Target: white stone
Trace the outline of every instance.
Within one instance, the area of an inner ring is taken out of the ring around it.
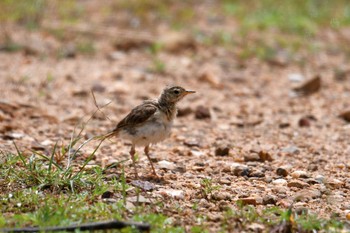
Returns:
[[[161,193],[166,193],[166,195],[168,195],[170,197],[177,199],[184,199],[184,192],[183,190],[169,189],[163,189],[158,191]]]
[[[283,186],[287,184],[287,181],[284,179],[277,179],[273,181],[272,180],[272,184],[276,185]]]
[[[161,169],[165,169],[172,170],[176,168],[176,165],[174,163],[164,160],[158,162],[158,167]]]
[[[291,176],[294,178],[305,178],[309,177],[308,173],[304,171],[298,170],[293,172],[292,171]]]
[[[304,80],[305,78],[302,74],[298,73],[291,73],[289,74],[288,75],[288,79],[293,82],[300,82]]]

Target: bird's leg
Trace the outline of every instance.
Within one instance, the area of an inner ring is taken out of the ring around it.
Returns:
[[[135,149],[135,145],[133,144],[130,150],[130,154],[133,162],[134,171],[135,175],[135,178],[138,178],[138,174],[136,166],[136,160],[135,155],[136,151]]]
[[[154,167],[150,157],[149,156],[149,145],[147,145],[144,149],[144,151],[151,165],[153,171],[153,175],[157,176],[157,174]]]

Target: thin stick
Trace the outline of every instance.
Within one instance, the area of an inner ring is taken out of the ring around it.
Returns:
[[[93,223],[88,223],[79,225],[63,226],[58,226],[42,228],[38,227],[13,228],[6,228],[0,229],[0,232],[11,232],[15,233],[24,232],[41,232],[62,231],[70,231],[70,232],[78,230],[83,231],[103,230],[112,229],[121,229],[127,227],[134,227],[140,231],[150,231],[150,225],[145,223],[130,222],[126,222],[114,220],[110,220],[112,221],[97,222]]]
[[[102,112],[103,116],[104,115],[108,120],[109,118],[105,116],[105,115],[101,110],[101,109],[107,106],[112,102],[109,102],[101,107],[101,108],[99,107],[98,106],[94,95],[92,91],[92,94],[94,99],[95,105],[97,108],[85,123],[83,121],[84,117],[82,117],[79,121],[79,122],[75,127],[71,135],[70,143],[68,149],[68,158],[67,167],[66,169],[68,170],[71,164],[72,157],[71,155],[71,151],[72,147],[73,139],[75,132],[76,129],[80,123],[84,123],[82,125],[82,128],[78,134],[77,137],[80,137],[81,134],[84,129],[86,124],[91,120],[98,111]],[[76,154],[77,153],[74,153],[74,157]],[[88,139],[89,140],[92,138]]]
[[[112,120],[107,116],[106,115],[101,109],[102,108],[103,108],[111,103],[111,101],[104,105],[100,108],[97,103],[93,90],[91,88],[91,92],[94,102],[94,103],[99,112],[101,112],[104,117],[110,121]]]

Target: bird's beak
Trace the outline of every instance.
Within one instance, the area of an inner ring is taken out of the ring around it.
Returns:
[[[196,93],[195,91],[186,90],[185,94],[186,92],[186,95]]]

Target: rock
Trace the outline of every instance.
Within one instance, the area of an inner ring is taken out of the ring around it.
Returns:
[[[307,168],[309,171],[317,171],[318,170],[318,166],[317,165],[312,163],[313,164],[309,164]]]
[[[5,140],[11,140],[24,138],[26,135],[22,133],[10,132],[8,133],[2,137]]]
[[[318,75],[315,76],[315,77],[310,80],[306,82],[302,85],[300,87],[294,88],[294,90],[297,94],[301,96],[305,96],[313,94],[319,91],[321,87],[321,77]]]
[[[302,74],[298,73],[290,73],[292,74],[288,74],[288,79],[293,82],[301,82],[305,80],[305,78]]]
[[[113,197],[113,192],[109,191],[105,191],[107,192],[104,192],[101,196],[102,199],[111,198]]]
[[[209,208],[211,205],[210,204],[206,199],[202,198],[203,199],[200,199],[199,203],[198,201],[198,206],[204,208]]]
[[[288,171],[284,168],[280,167],[281,168],[277,168],[276,173],[277,175],[285,177],[288,175]]]
[[[320,191],[316,189],[313,189],[309,190],[303,190],[296,193],[295,196],[294,200],[303,201],[311,201],[309,200],[320,198],[322,195]]]
[[[234,164],[232,165],[231,166],[231,171],[234,175],[239,176],[248,176],[250,174],[250,170],[248,166],[243,165],[239,164],[238,165]]]
[[[46,43],[42,38],[36,37],[28,37],[23,43],[23,47],[25,54],[30,55],[43,55],[48,54],[48,47]]]
[[[212,197],[213,200],[222,201],[220,200],[225,200],[230,201],[232,199],[232,195],[230,193],[226,192],[214,192],[211,197]]]
[[[169,197],[180,200],[180,199],[184,199],[184,192],[183,190],[169,189],[162,189],[158,191],[160,192],[158,193],[161,193],[164,197],[164,194]]]
[[[128,211],[132,211],[135,207],[135,205],[128,201],[127,200],[125,207]]]
[[[293,203],[293,202],[292,200],[282,199],[284,200],[280,200],[278,203],[279,206],[283,208],[290,208]]]
[[[289,192],[289,188],[286,186],[277,185],[272,188],[272,189],[274,193],[277,193],[279,198],[285,198],[288,192]]]
[[[217,88],[222,88],[222,83],[220,78],[213,69],[207,68],[200,72],[198,80],[199,79],[201,81],[206,82],[212,86],[210,87]]]
[[[287,186],[290,187],[294,187],[302,189],[303,188],[311,186],[307,183],[299,180],[292,180],[288,182]]]
[[[231,183],[232,182],[228,179],[222,178],[220,178],[219,183],[221,184],[230,185]]]
[[[49,146],[54,144],[54,142],[48,139],[47,139],[43,141],[42,140],[41,145],[45,146]]]
[[[304,75],[303,75],[299,73],[290,73],[292,74],[288,74],[288,77],[289,81],[294,82],[301,82],[305,80],[305,79]]]
[[[128,197],[127,200],[128,201],[132,203],[151,203],[151,200],[150,199],[145,197],[141,195],[138,196]]]
[[[264,232],[265,228],[266,227],[262,224],[258,223],[251,223],[251,224],[247,226],[247,227],[250,233],[251,232]]]
[[[263,150],[259,147],[255,148],[250,149],[250,154],[246,154],[244,157],[244,160],[248,162],[249,161],[257,161],[262,162],[267,161],[271,161],[273,160],[272,157],[267,151]]]
[[[230,147],[226,144],[218,144],[220,145],[216,146],[215,151],[215,155],[218,156],[228,156],[229,154]]]
[[[220,214],[216,213],[209,212],[207,215],[208,220],[215,222],[220,222],[223,218]]]
[[[218,201],[220,202],[216,205],[218,206],[220,211],[222,212],[226,211],[230,209],[229,204],[229,202],[227,201],[221,200],[223,201]]]
[[[248,177],[265,177],[265,173],[259,170],[253,170],[249,173]]]
[[[189,147],[200,147],[200,142],[199,144],[198,140],[194,139],[187,139],[182,143],[185,145]]]
[[[115,49],[119,50],[120,51],[128,51],[136,49],[140,49],[150,47],[153,43],[152,38],[137,36],[133,37],[129,36],[130,37],[117,37],[117,38],[113,45]]]
[[[297,204],[299,204],[299,203],[295,203],[294,205],[295,207],[295,211],[294,211],[296,215],[307,215],[311,212],[310,211],[308,208],[304,207],[296,207]],[[303,204],[307,204],[305,203],[300,203],[302,205]]]
[[[189,153],[189,155],[194,155],[192,156],[200,157],[204,155],[204,152],[203,151],[195,150],[191,150]]]
[[[339,117],[346,121],[346,122],[350,122],[350,110],[346,111],[340,114]]]
[[[160,169],[173,170],[177,167],[176,166],[174,163],[164,160],[158,162],[158,166]]]
[[[173,53],[177,53],[182,51],[186,49],[192,49],[190,50],[196,49],[196,44],[194,39],[193,39],[191,35],[182,32],[174,31],[169,31],[167,32],[162,32],[160,37],[158,41],[157,42],[161,47],[163,49],[169,52]]]
[[[184,108],[178,108],[177,117],[183,117],[191,114],[193,111],[191,107],[186,107]]]
[[[331,179],[327,181],[327,185],[328,183],[331,187],[336,188],[340,188],[342,187],[344,183],[340,180],[336,179]]]
[[[103,198],[102,201],[109,204],[113,204],[117,202],[117,199],[113,198]]]
[[[75,44],[73,43],[68,43],[67,45],[63,46],[60,50],[59,55],[65,58],[75,58],[77,54],[77,50]]]
[[[263,197],[263,204],[266,205],[270,204],[275,205],[277,201],[277,197],[272,195],[267,195]]]
[[[305,116],[299,119],[298,123],[299,127],[310,127],[311,125],[311,121],[315,121],[317,120],[314,116],[310,115],[309,116]]]
[[[244,161],[248,162],[249,161],[260,161],[260,157],[259,154],[255,153],[252,153],[244,155]]]
[[[287,180],[283,179],[275,179],[277,180],[273,180],[272,183],[272,184],[280,186],[283,186],[287,184]]]
[[[95,83],[95,85],[94,83],[91,89],[93,92],[97,92],[101,93],[105,91],[106,89],[104,86],[99,83]]]
[[[111,90],[109,91],[117,96],[121,95],[125,95],[130,92],[130,90],[131,88],[123,82],[115,82],[114,84],[110,86]]]
[[[294,146],[288,146],[290,147],[286,147],[282,149],[282,152],[289,154],[294,154],[296,155],[300,153],[300,151],[298,147]]]
[[[272,156],[268,152],[261,150],[258,154],[260,158],[260,161],[264,162],[265,161],[273,161],[273,160]]]
[[[310,177],[307,172],[299,170],[292,172],[291,175],[293,178],[308,178]]]
[[[286,128],[290,127],[290,123],[286,122],[283,122],[279,124],[279,128],[283,129]]]
[[[120,60],[124,58],[125,57],[125,53],[123,52],[117,51],[114,51],[110,52],[107,56],[108,59],[112,61],[115,60]]]
[[[302,117],[304,118],[299,119],[298,123],[299,127],[310,127],[311,125],[311,124],[308,118]]]
[[[150,191],[155,189],[156,187],[153,183],[146,181],[137,180],[133,180],[130,184],[136,187],[140,188],[145,191]]]
[[[241,202],[242,202],[243,205],[257,205],[257,202],[255,198],[251,197],[246,197],[248,198],[241,198],[237,200]]]
[[[315,179],[309,178],[305,180],[307,181],[306,182],[311,185],[317,184],[321,183],[321,182]]]
[[[319,183],[323,183],[325,179],[325,177],[321,175],[317,175],[316,177],[315,175],[315,181],[316,179]]]
[[[197,107],[195,111],[195,118],[198,119],[209,119],[211,118],[211,114],[210,113],[209,108],[208,108],[204,106],[201,105]]]
[[[350,69],[346,69],[345,67],[336,67],[334,70],[334,79],[337,81],[343,81],[347,80],[348,77],[350,77]]]

